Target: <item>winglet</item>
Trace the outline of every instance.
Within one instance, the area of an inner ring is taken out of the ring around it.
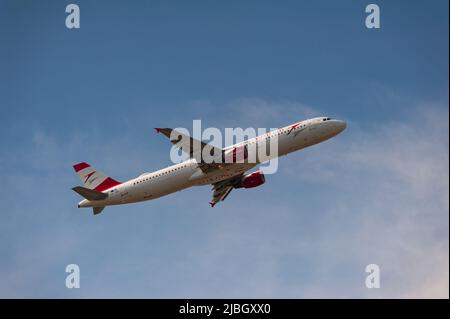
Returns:
[[[156,133],[160,133],[161,132],[161,128],[154,128],[156,131]]]
[[[216,203],[214,202],[210,202],[209,203],[211,206],[212,209],[214,207]]]

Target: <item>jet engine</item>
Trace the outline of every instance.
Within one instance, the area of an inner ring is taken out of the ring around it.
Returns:
[[[237,188],[251,188],[259,186],[265,183],[265,177],[263,173],[259,171],[249,174],[243,176],[236,187]]]

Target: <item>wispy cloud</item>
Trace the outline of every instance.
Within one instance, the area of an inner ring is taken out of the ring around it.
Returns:
[[[362,263],[378,263],[384,271],[384,288],[379,291],[367,291],[360,296],[409,297],[448,297],[448,267],[449,171],[448,108],[443,105],[431,105],[414,108],[404,118],[388,120],[368,129],[350,126],[344,135],[326,147],[314,148],[300,156],[302,164],[308,170],[294,171],[294,159],[290,157],[289,164],[284,166],[284,173],[304,183],[334,185],[338,191],[334,194],[327,194],[323,197],[333,205],[330,209],[331,218],[322,226],[335,235],[336,230],[329,221],[337,217],[347,222],[349,226],[344,237],[348,238],[348,247],[338,252],[340,256],[359,258]]]
[[[1,158],[14,169],[0,171],[7,190],[0,195],[4,205],[1,231],[0,296],[5,297],[234,297],[448,297],[448,207],[448,108],[440,104],[413,108],[406,117],[389,119],[370,128],[351,121],[347,130],[335,139],[284,158],[280,161],[280,173],[267,178],[267,184],[257,189],[235,190],[223,204],[211,210],[207,203],[211,195],[209,187],[195,188],[144,204],[109,208],[101,215],[93,218],[89,211],[76,209],[77,196],[69,191],[77,181],[70,167],[74,160],[91,158],[99,168],[114,176],[131,177],[149,166],[159,167],[169,149],[168,141],[160,141],[166,149],[145,148],[124,152],[130,148],[129,141],[138,139],[132,131],[124,131],[121,138],[111,140],[99,133],[77,132],[66,142],[42,129],[36,130],[29,145],[11,151]],[[206,101],[201,109],[208,113],[228,107],[234,113],[217,122],[221,128],[230,125],[237,113],[245,126],[256,115],[255,125],[276,125],[289,122],[292,116],[316,116],[322,112],[299,103],[277,102],[251,98],[231,101],[218,106]],[[69,263],[80,263],[82,275],[80,291],[69,291],[64,286],[64,266]],[[365,265],[376,262],[381,268],[381,290],[368,290],[364,285]]]

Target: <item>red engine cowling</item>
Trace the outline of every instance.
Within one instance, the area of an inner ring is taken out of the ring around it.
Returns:
[[[251,188],[259,186],[265,183],[265,178],[264,174],[259,171],[250,174],[244,175],[240,182],[239,187],[247,188]]]

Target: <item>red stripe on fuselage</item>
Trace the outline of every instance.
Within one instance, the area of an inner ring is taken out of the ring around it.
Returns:
[[[83,162],[73,165],[73,167],[76,173],[77,172],[78,172],[85,168],[90,167],[90,165],[84,162]]]
[[[94,190],[101,192],[108,189],[121,184],[121,183],[109,177],[106,179],[97,186]]]

